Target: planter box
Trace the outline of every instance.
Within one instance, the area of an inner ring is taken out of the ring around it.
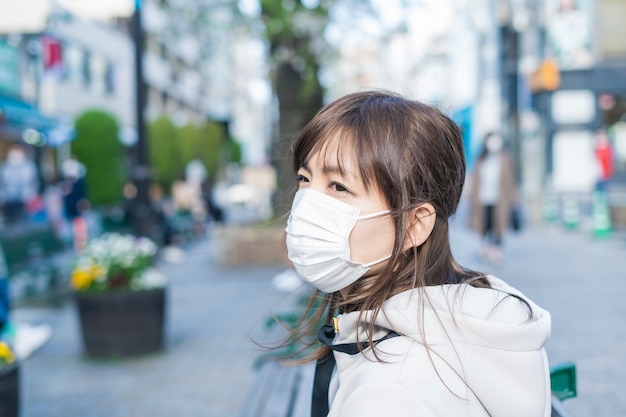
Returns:
[[[75,293],[85,351],[89,356],[98,357],[111,357],[118,356],[125,357],[151,353],[161,350],[163,346],[163,340],[165,312],[165,288],[139,291],[118,291],[103,293],[91,292]]]
[[[5,417],[19,417],[20,400],[19,365],[13,364],[0,369],[0,416]]]
[[[227,267],[237,266],[276,265],[290,267],[291,263],[287,257],[287,251],[285,241],[285,234],[284,227],[269,227],[249,226],[247,227],[240,227],[228,228],[220,231],[218,237],[221,249],[219,259],[221,265]]]

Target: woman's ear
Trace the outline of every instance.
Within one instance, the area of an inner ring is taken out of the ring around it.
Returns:
[[[409,248],[421,246],[429,237],[435,225],[436,213],[434,207],[429,203],[424,203],[412,211],[407,232],[407,237],[404,250],[408,250]]]

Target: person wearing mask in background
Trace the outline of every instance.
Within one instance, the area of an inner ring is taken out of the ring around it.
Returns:
[[[484,137],[483,149],[477,160],[471,183],[470,202],[471,206],[470,227],[482,236],[483,240],[480,256],[489,262],[496,264],[501,262],[503,255],[502,251],[503,237],[505,232],[511,224],[512,215],[517,203],[517,190],[514,167],[512,159],[506,150],[502,136],[495,132],[490,132]]]
[[[38,188],[37,168],[34,162],[28,159],[24,150],[20,145],[12,145],[8,152],[7,157],[0,170],[0,199],[2,203],[3,213],[5,223],[10,224],[19,222],[26,219],[26,205],[29,201],[37,196]]]

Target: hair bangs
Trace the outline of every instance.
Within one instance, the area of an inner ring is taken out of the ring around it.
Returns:
[[[359,174],[365,187],[369,188],[377,185],[375,179],[375,163],[374,159],[375,151],[372,145],[375,142],[361,120],[353,114],[345,114],[323,126],[309,126],[301,134],[294,148],[294,172],[306,165],[311,156],[318,153],[324,164],[323,169],[330,171],[336,170],[342,175]],[[359,173],[354,173],[347,169],[342,161],[353,159],[358,163]]]

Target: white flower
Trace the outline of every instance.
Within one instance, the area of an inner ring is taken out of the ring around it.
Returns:
[[[134,289],[161,287],[165,286],[165,277],[159,271],[149,268],[158,250],[157,245],[150,239],[143,237],[137,238],[131,235],[115,233],[107,233],[91,241],[77,261],[76,266],[86,268],[97,265],[103,267],[115,276],[120,276],[120,272],[127,277],[129,286]],[[94,280],[101,284],[102,288],[107,288],[110,276],[106,275]]]
[[[157,288],[161,288],[166,286],[167,282],[166,276],[162,272],[155,268],[148,268],[141,276],[141,287],[146,289]]]

